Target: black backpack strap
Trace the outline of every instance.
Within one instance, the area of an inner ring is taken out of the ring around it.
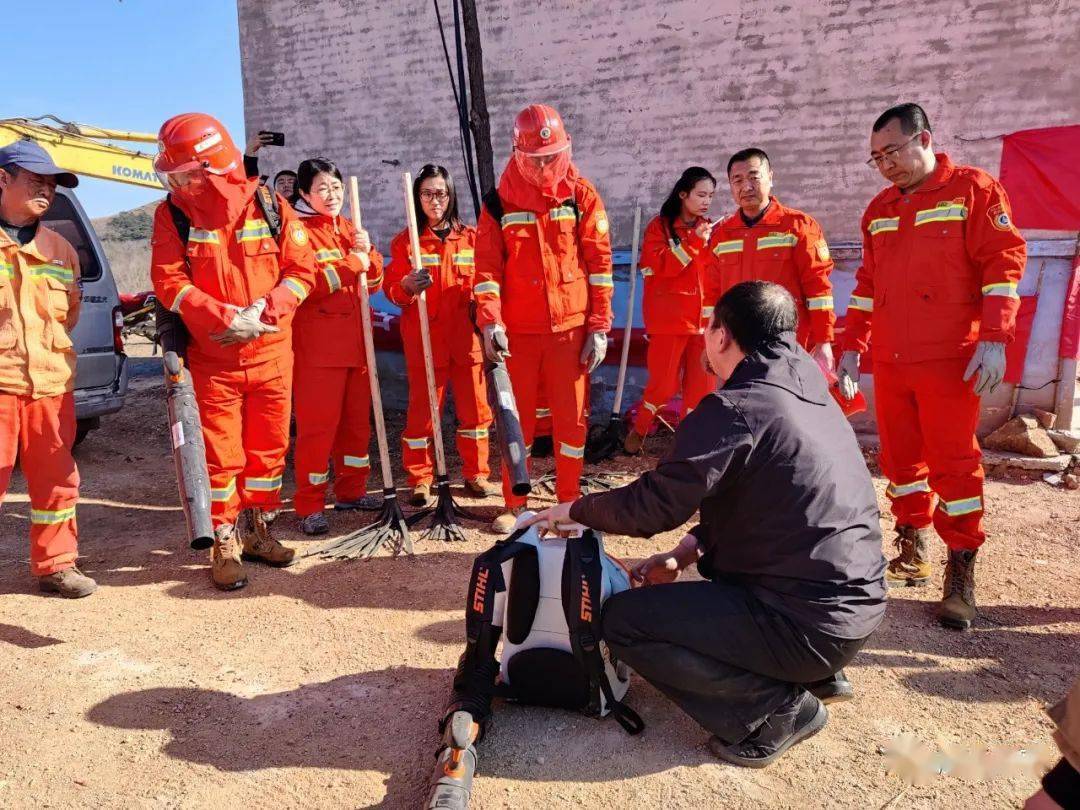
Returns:
[[[496,189],[493,189],[483,196],[482,201],[489,213],[501,227],[501,220],[504,214],[504,207]]]
[[[598,540],[594,532],[586,531],[581,538],[567,541],[567,550],[564,565],[562,589],[563,603],[573,652],[588,673],[591,681],[599,688],[611,713],[622,727],[631,735],[639,734],[645,727],[641,717],[627,705],[615,698],[609,682],[604,659],[598,643],[601,636],[600,613],[600,601],[602,594],[602,567]]]
[[[181,242],[186,247],[188,243],[190,234],[191,223],[187,215],[172,201],[171,194],[166,196],[166,201],[171,217],[173,224],[176,229]]]
[[[268,225],[273,239],[277,241],[281,233],[282,223],[278,195],[263,184],[259,184],[256,189],[255,198]]]

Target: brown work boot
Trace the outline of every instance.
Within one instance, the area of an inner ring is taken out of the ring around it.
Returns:
[[[215,586],[221,590],[235,590],[243,587],[248,583],[241,560],[241,548],[235,527],[231,524],[224,524],[215,528],[215,537],[211,555],[211,578]]]
[[[419,507],[425,507],[429,505],[431,501],[431,483],[421,483],[415,484],[409,498],[408,505]]]
[[[642,450],[645,437],[635,431],[631,430],[626,437],[623,444],[623,448],[624,452],[630,455],[638,455]]]
[[[928,530],[904,525],[897,525],[896,545],[900,553],[889,562],[885,575],[885,581],[888,588],[907,586],[924,586],[928,583],[931,573],[931,565],[928,558]]]
[[[943,597],[938,609],[938,617],[941,624],[950,628],[964,630],[969,628],[977,613],[974,591],[974,566],[978,549],[968,550],[954,550],[950,549],[944,578]]]
[[[57,593],[64,598],[82,598],[90,595],[97,590],[97,582],[83,573],[73,566],[51,574],[38,577],[38,583],[40,591],[48,593]]]
[[[508,534],[513,531],[517,518],[525,511],[525,507],[514,507],[509,509],[504,513],[495,518],[492,524],[492,531],[497,534],[504,535]]]
[[[474,478],[465,480],[463,485],[467,494],[477,498],[485,498],[494,495],[498,492],[498,488],[493,484],[482,476],[479,476]]]
[[[284,546],[272,536],[270,525],[266,522],[262,509],[253,508],[242,511],[238,523],[242,539],[244,559],[262,562],[275,567],[287,567],[295,561],[295,549]]]

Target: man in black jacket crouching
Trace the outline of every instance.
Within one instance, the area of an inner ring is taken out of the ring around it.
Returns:
[[[554,507],[531,519],[558,533],[579,524],[609,533],[646,537],[678,527],[700,510],[700,521],[672,551],[651,556],[634,568],[635,579],[657,587],[635,588],[608,599],[603,612],[603,633],[612,652],[664,693],[714,735],[709,744],[720,759],[742,766],[763,767],[826,725],[827,712],[819,697],[840,697],[847,685],[840,671],[855,655],[883,618],[885,604],[879,511],[871,480],[850,425],[832,399],[820,368],[795,342],[796,310],[790,295],[779,285],[754,280],[734,286],[718,302],[705,339],[708,362],[723,384],[678,426],[672,452],[632,484]],[[705,581],[674,583],[680,571],[695,562]]]

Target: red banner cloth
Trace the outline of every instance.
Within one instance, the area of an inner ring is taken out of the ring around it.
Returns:
[[[1000,179],[1010,198],[1014,223],[1021,228],[1075,231],[1080,229],[1080,124],[1020,131],[1004,136],[1001,160]]]
[[[1074,260],[1073,270],[1065,296],[1063,316],[1059,346],[1059,358],[1080,359],[1080,252]]]

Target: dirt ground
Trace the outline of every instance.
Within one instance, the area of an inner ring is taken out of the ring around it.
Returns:
[[[435,728],[463,642],[463,604],[472,558],[495,538],[471,527],[467,542],[453,545],[419,544],[414,558],[327,562],[310,556],[288,570],[252,568],[250,586],[233,594],[217,593],[209,582],[204,553],[189,551],[184,540],[160,391],[153,378],[136,381],[126,409],[104,422],[76,451],[84,483],[79,511],[83,568],[103,586],[93,598],[75,602],[40,596],[33,590],[25,557],[29,505],[18,473],[0,518],[0,807],[69,807],[419,807],[424,797],[436,741]],[[968,780],[945,775],[915,788],[888,774],[882,750],[901,732],[937,748],[951,743],[1019,749],[1048,742],[1050,726],[1042,708],[1062,695],[1080,668],[1080,495],[1035,482],[994,481],[987,487],[989,541],[977,569],[982,619],[965,635],[943,629],[932,620],[937,588],[892,594],[887,620],[849,670],[858,699],[833,707],[828,728],[765,772],[746,771],[719,764],[709,755],[704,732],[637,677],[627,698],[649,724],[643,735],[631,739],[611,720],[599,721],[564,712],[500,706],[493,731],[481,746],[472,807],[954,808],[1016,807],[1037,787],[1035,776]],[[608,550],[631,560],[676,542],[678,531],[648,542],[609,536]],[[286,512],[277,524],[283,539],[306,551],[319,545],[297,533],[295,516]],[[335,534],[356,527],[369,516],[330,514]],[[622,458],[612,466],[629,473],[650,463]],[[656,438],[646,446],[654,458],[667,442]],[[494,517],[498,504],[494,498],[480,510]]]

